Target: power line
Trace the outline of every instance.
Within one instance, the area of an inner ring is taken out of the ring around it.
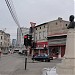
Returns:
[[[5,1],[10,12],[12,17],[16,24],[17,24],[18,28],[20,28],[20,26],[17,16],[14,6],[12,0],[5,0]]]

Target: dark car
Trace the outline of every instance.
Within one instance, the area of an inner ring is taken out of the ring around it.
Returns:
[[[48,55],[46,54],[40,54],[42,55],[33,56],[32,58],[33,62],[34,60],[39,61],[51,62],[50,61],[50,59]]]

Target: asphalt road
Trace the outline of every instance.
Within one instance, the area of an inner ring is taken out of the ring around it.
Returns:
[[[62,61],[57,59],[50,61],[52,62],[36,62],[38,61],[33,62],[31,59],[31,57],[28,57],[27,60],[27,69],[26,70],[24,69],[25,57],[17,54],[9,54],[7,55],[3,55],[0,60],[0,75],[41,75],[42,73],[43,68],[49,68],[47,67],[51,68],[55,66],[57,66],[55,65],[61,62]]]
[[[2,55],[2,57],[0,59],[0,74],[3,75],[8,75],[12,73],[17,69],[17,65],[21,63],[22,61],[18,56],[18,54],[10,54],[6,55]]]

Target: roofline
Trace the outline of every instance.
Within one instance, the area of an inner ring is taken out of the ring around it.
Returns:
[[[45,25],[52,22],[57,21],[59,21],[70,22],[62,19],[61,20],[55,19],[57,20],[54,20],[47,22],[40,24],[34,27],[35,28],[40,26]]]
[[[46,22],[41,24],[40,24],[34,27],[34,28],[44,25],[48,24],[48,22]]]

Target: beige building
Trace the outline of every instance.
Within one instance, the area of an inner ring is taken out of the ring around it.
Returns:
[[[32,50],[32,56],[33,54],[38,54],[39,53],[39,54],[44,51],[44,47],[47,47],[48,46],[48,42],[47,42],[47,23],[45,23],[35,26],[35,23],[33,23],[31,24],[30,31],[32,36],[32,40],[33,40],[33,42],[36,42],[33,44],[34,45],[33,48],[35,48],[34,51]],[[36,46],[35,46],[36,43]],[[47,52],[47,49],[46,52]],[[36,48],[35,47],[36,47]]]
[[[47,23],[45,23],[35,26],[35,41],[38,42],[47,42]]]
[[[0,48],[2,51],[9,50],[10,42],[10,34],[3,32],[5,31],[0,30]]]
[[[48,24],[48,34],[47,39],[48,37],[48,42],[49,54],[55,57],[59,57],[59,58],[63,57],[65,53],[66,41],[67,34],[68,30],[67,28],[69,24],[69,21],[66,21],[59,17],[57,20],[50,21]]]
[[[33,39],[36,43],[36,49],[39,49],[35,51],[37,52],[38,50],[40,55],[41,51],[42,53],[42,49],[43,51],[45,46],[46,46],[48,50],[47,54],[48,53],[49,54],[52,52],[49,52],[53,49],[54,50],[56,48],[55,52],[58,52],[58,50],[60,55],[62,51],[62,57],[64,55],[65,51],[64,52],[65,48],[66,38],[68,29],[67,28],[68,24],[69,26],[69,21],[66,21],[59,17],[58,18],[58,19],[48,22],[38,25],[33,28],[33,31],[32,36],[35,38]],[[61,46],[62,44],[62,48]]]
[[[56,34],[60,34],[63,33],[61,34],[67,33],[67,26],[69,25],[69,21],[66,21],[59,17],[57,18],[59,19],[48,22],[48,36],[50,36]]]

